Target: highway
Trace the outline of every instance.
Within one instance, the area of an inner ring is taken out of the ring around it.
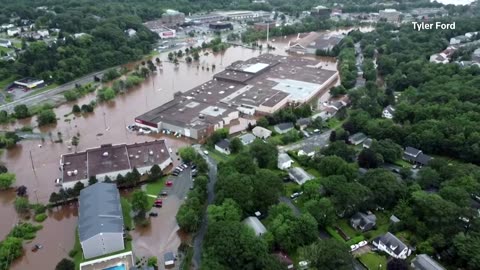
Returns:
[[[76,84],[84,85],[85,84],[90,83],[94,81],[94,76],[102,77],[106,70],[102,70],[104,71],[95,72],[87,75],[75,80],[59,86],[50,90],[29,96],[26,96],[22,98],[0,106],[0,110],[4,110],[8,112],[12,112],[15,106],[23,104],[29,107],[31,106],[40,104],[46,101],[51,100],[53,96],[57,95],[74,88]]]

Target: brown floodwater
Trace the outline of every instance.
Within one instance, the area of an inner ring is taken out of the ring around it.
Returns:
[[[95,94],[90,94],[74,102],[64,104],[54,109],[59,120],[57,124],[33,130],[44,134],[45,140],[23,140],[15,148],[4,151],[1,160],[16,177],[16,186],[27,185],[30,201],[46,203],[51,193],[58,190],[53,181],[60,176],[59,163],[61,154],[72,152],[76,149],[70,146],[72,136],[80,134],[80,141],[76,151],[80,151],[108,143],[115,144],[141,142],[166,137],[162,134],[143,136],[128,132],[125,127],[133,122],[135,117],[172,99],[175,92],[188,90],[211,79],[213,74],[220,71],[235,61],[247,59],[268,51],[264,50],[253,50],[241,47],[230,47],[225,52],[206,55],[202,53],[199,63],[187,64],[183,61],[176,67],[167,61],[167,53],[162,53],[158,56],[163,62],[160,70],[142,83],[139,87],[119,96],[113,101],[97,105],[94,113],[76,117],[70,114],[73,104],[85,104],[95,99]],[[32,242],[26,245],[25,252],[26,256],[16,262],[12,269],[32,269],[33,264],[38,269],[52,269],[61,258],[66,257],[73,246],[77,215],[73,206],[54,210],[43,224],[43,228]],[[182,200],[170,203],[171,208],[162,209],[172,218],[164,219],[154,219],[152,226],[161,230],[138,230],[133,235],[148,236],[141,239],[152,239],[135,246],[144,254],[154,254],[178,247],[180,239],[176,222],[174,217]],[[14,192],[0,192],[0,239],[4,238],[18,219],[12,204],[15,196]],[[271,38],[271,44],[277,48],[269,53],[286,55],[285,49],[289,41],[296,36]],[[36,118],[22,120],[12,125],[2,126],[2,130],[13,130],[24,125],[36,126]],[[191,142],[168,137],[167,142],[173,149]],[[335,69],[335,59],[327,57],[315,57]],[[30,252],[31,245],[40,243],[45,247],[36,253]],[[64,143],[53,143],[60,135]],[[216,64],[216,69],[207,71],[212,64]],[[126,66],[133,68],[139,63],[133,63]]]

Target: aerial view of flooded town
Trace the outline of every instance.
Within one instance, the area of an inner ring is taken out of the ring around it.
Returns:
[[[88,0],[0,0],[0,201],[0,270],[149,270],[153,269],[206,270],[249,269],[402,270],[480,269],[480,80],[480,1],[291,0],[187,1],[114,0],[100,2]]]

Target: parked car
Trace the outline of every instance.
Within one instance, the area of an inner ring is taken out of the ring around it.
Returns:
[[[197,168],[197,165],[193,163],[192,162],[191,169],[194,170]]]
[[[171,187],[173,185],[173,181],[167,181],[166,184],[166,186]]]
[[[163,191],[158,195],[163,196],[167,196],[168,195],[167,191]]]
[[[62,186],[61,180],[62,179],[59,178],[55,179],[55,186]]]
[[[368,244],[367,241],[364,240],[360,242],[356,245],[359,247],[362,247],[367,245]]]
[[[188,165],[184,163],[179,166],[180,167],[184,168],[182,169],[187,169],[188,167]]]
[[[163,205],[163,201],[161,199],[157,199],[157,201],[156,199],[153,206],[159,208],[161,208]]]
[[[351,252],[352,252],[358,249],[360,247],[356,244],[350,246]]]
[[[173,172],[172,173],[173,176],[178,176],[179,174],[179,172],[177,171],[175,171]]]
[[[182,172],[184,169],[180,166],[178,166],[174,169],[180,172]]]
[[[206,155],[208,155],[209,154],[207,150],[205,150],[202,152]]]
[[[150,212],[149,215],[151,217],[157,217],[158,215],[158,213],[154,212]]]
[[[302,195],[304,193],[302,192],[297,192],[293,193],[290,197],[291,199],[295,199]]]

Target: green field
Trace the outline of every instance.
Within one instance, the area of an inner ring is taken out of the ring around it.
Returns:
[[[387,268],[387,259],[385,256],[379,255],[375,253],[367,253],[359,257],[359,260],[368,267],[369,270],[386,270]]]
[[[157,197],[159,193],[164,189],[166,180],[167,180],[167,176],[164,176],[154,182],[147,183],[146,186],[146,192],[148,196],[149,204],[151,206],[152,206],[156,198],[152,197],[153,196]]]

